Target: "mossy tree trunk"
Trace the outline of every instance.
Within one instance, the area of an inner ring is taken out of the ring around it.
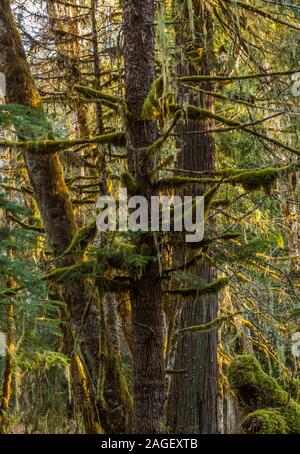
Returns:
[[[186,373],[172,375],[168,405],[168,425],[172,433],[215,433],[217,428],[217,331],[212,331],[194,336],[183,336],[178,342],[175,355],[174,370],[186,370]],[[209,75],[211,71],[211,53],[213,33],[210,8],[207,2],[197,0],[193,2],[194,28],[194,37],[191,30],[190,19],[187,2],[182,2],[181,20],[188,25],[182,26],[176,30],[176,44],[183,54],[178,56],[177,72],[179,76],[189,76],[198,74]],[[215,146],[213,134],[202,132],[213,128],[213,120],[207,119],[194,121],[187,118],[185,121],[180,121],[176,129],[178,140],[178,145],[182,147],[177,163],[178,168],[190,171],[214,170],[215,162]],[[218,294],[212,294],[185,300],[181,313],[180,328],[196,325],[206,324],[217,318],[218,306]],[[185,88],[179,88],[178,102],[182,105],[188,96],[188,103],[207,110],[213,110],[213,99],[202,93],[198,94],[194,91],[189,91]],[[204,263],[194,268],[192,272],[209,282],[215,280],[216,272],[209,262]],[[196,66],[190,62],[191,52],[197,57],[199,49],[205,49],[201,59]],[[185,195],[201,195],[201,191],[196,191],[191,187],[185,191]],[[201,88],[211,90],[211,83],[201,84]]]
[[[138,195],[144,196],[149,201],[153,191],[148,175],[155,165],[151,158],[146,158],[144,148],[154,143],[158,137],[158,128],[155,121],[142,121],[141,116],[144,102],[155,78],[154,65],[154,40],[155,4],[154,0],[123,0],[124,24],[124,45],[126,100],[129,113],[127,122],[128,160],[129,170],[138,183]],[[165,400],[164,381],[163,326],[162,295],[158,263],[152,263],[146,266],[141,276],[136,279],[135,288],[131,295],[133,348],[134,387],[135,429],[136,433],[157,433],[163,429]],[[149,234],[142,236],[138,248],[146,247],[148,251],[147,255],[156,255],[153,237]]]

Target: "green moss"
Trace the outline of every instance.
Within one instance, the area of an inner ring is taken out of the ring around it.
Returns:
[[[292,398],[297,400],[300,396],[300,380],[295,378],[290,378],[290,379],[282,384],[283,389],[286,390],[291,397]]]
[[[291,399],[287,405],[283,410],[283,412],[285,419],[287,423],[289,433],[299,434],[300,432],[300,404],[297,402]]]
[[[225,207],[229,206],[231,204],[231,200],[229,198],[225,197],[226,198],[222,198],[216,199],[211,202],[211,206],[212,208]]]
[[[117,146],[124,147],[126,144],[126,138],[124,133],[120,132],[115,132],[106,134],[82,139],[67,140],[48,140],[34,141],[20,142],[0,141],[0,146],[7,147],[18,148],[22,148],[32,153],[46,154],[58,152],[66,150],[79,145],[102,144],[111,144]]]
[[[57,268],[47,273],[46,280],[52,281],[61,282],[65,280],[76,280],[83,277],[93,273],[94,271],[94,261],[90,261],[84,262],[77,263],[71,266],[59,268]]]
[[[243,429],[249,433],[284,433],[295,434],[300,433],[300,404],[296,401],[290,398],[289,394],[282,388],[276,380],[265,373],[256,358],[252,355],[244,355],[235,357],[229,368],[228,375],[230,386],[236,390],[239,402],[243,409],[252,411],[245,419],[242,424]]]
[[[191,296],[195,297],[200,296],[206,294],[217,293],[219,292],[229,284],[229,279],[226,277],[222,278],[220,278],[213,282],[201,287],[197,288],[185,288],[171,289],[165,290],[166,293],[171,294],[175,294],[183,297],[187,297]]]
[[[233,127],[239,127],[243,126],[241,123],[235,120],[232,120],[210,111],[205,109],[199,108],[193,105],[184,105],[181,110],[182,110],[183,114],[191,120],[197,121],[198,120],[202,120],[208,118],[210,118],[227,125]],[[181,107],[174,105],[169,108],[175,112]]]
[[[237,175],[243,172],[248,171],[248,169],[229,168],[228,168],[223,168],[225,169],[219,169],[214,172],[215,175],[218,175],[227,178],[227,177],[231,177],[235,175]]]
[[[225,322],[229,320],[235,316],[237,314],[230,314],[232,315],[227,315],[221,316],[210,322],[206,324],[200,325],[191,326],[186,328],[181,329],[176,332],[179,334],[196,334],[200,333],[209,332],[215,329],[219,329],[223,324]]]
[[[238,399],[242,407],[248,410],[256,410],[257,408],[276,407],[285,406],[289,399],[288,393],[282,389],[276,380],[265,373],[257,360],[253,355],[242,355],[235,358],[231,364],[228,371],[228,375],[230,386],[238,392]]]
[[[70,244],[63,254],[63,256],[73,253],[83,253],[85,249],[86,249],[90,242],[92,242],[95,237],[97,233],[97,230],[96,221],[94,221],[88,225],[84,227],[75,235]]]
[[[156,116],[158,111],[159,111],[161,98],[162,98],[164,90],[164,85],[163,76],[158,77],[153,83],[147,96],[144,102],[142,113],[142,120],[149,120]]]
[[[207,184],[212,183],[214,184],[218,181],[213,178],[202,178],[184,177],[179,176],[175,177],[163,178],[154,184],[154,187],[158,189],[167,189],[180,188],[185,187],[190,185]]]
[[[128,191],[130,195],[134,195],[137,193],[138,189],[138,184],[134,177],[132,176],[130,172],[126,171],[121,174],[121,176],[120,180],[123,186],[123,187],[127,188]]]
[[[241,184],[246,191],[253,191],[263,189],[268,193],[269,193],[272,187],[278,178],[282,176],[292,170],[292,166],[286,166],[282,167],[276,168],[271,168],[271,167],[259,170],[252,170],[240,172],[226,179],[226,182],[233,184]]]
[[[107,101],[111,104],[119,104],[119,100],[115,97],[107,94],[98,90],[96,90],[90,87],[79,85],[75,85],[74,88],[76,91],[82,94],[88,99],[97,99],[103,101]]]
[[[204,195],[204,214],[206,220],[211,208],[217,192],[220,186],[221,182],[221,180],[216,186],[208,190]]]
[[[288,434],[287,424],[285,419],[282,415],[280,410],[276,409],[261,409],[247,415],[247,416],[242,423],[242,426],[245,432],[254,434]]]
[[[285,406],[274,408],[260,409],[248,414],[242,423],[243,428],[247,433],[266,434],[300,434],[300,404],[291,399]]]

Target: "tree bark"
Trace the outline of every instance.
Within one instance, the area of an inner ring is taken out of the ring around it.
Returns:
[[[186,370],[184,374],[173,374],[172,376],[167,408],[167,424],[172,433],[215,433],[217,428],[217,333],[216,330],[210,332],[180,338],[176,348],[174,370]],[[177,46],[181,46],[183,55],[177,66],[177,72],[179,76],[199,74],[209,75],[211,66],[210,57],[211,42],[213,37],[212,22],[209,8],[204,1],[193,0],[194,28],[194,37],[189,25],[183,26],[176,34]],[[179,123],[176,129],[179,144],[183,144],[177,163],[178,168],[191,171],[213,170],[215,163],[215,146],[213,134],[201,132],[214,128],[211,120],[192,121],[188,119]],[[190,300],[184,300],[179,328],[209,323],[217,317],[218,307],[218,297],[215,293]],[[213,110],[213,99],[204,94],[180,88],[178,99],[181,104],[189,97],[188,103],[209,110]],[[217,273],[207,260],[200,265],[194,268],[193,273],[208,282],[213,281]],[[202,49],[202,58],[197,69],[191,62],[187,53],[193,51],[196,57],[198,49]],[[183,21],[190,22],[188,7],[184,4],[181,17]],[[201,191],[191,188],[185,191],[185,195],[201,195]],[[210,83],[201,85],[202,89],[211,90]]]
[[[145,267],[141,277],[136,277],[135,288],[131,296],[132,314],[134,387],[135,429],[136,433],[157,433],[163,430],[165,397],[164,386],[163,324],[162,294],[158,264],[150,264]],[[128,163],[129,171],[136,180],[139,188],[138,194],[145,197],[149,201],[152,194],[152,188],[148,176],[149,171],[153,168],[154,162],[149,158],[145,157],[145,148],[152,144],[158,137],[158,128],[155,121],[142,121],[141,116],[143,105],[152,84],[155,79],[154,64],[154,23],[155,15],[154,0],[123,0],[124,24],[124,44],[126,100],[129,114],[127,120]],[[153,238],[150,234],[142,236],[138,246],[139,250],[147,249],[147,255],[156,255]]]

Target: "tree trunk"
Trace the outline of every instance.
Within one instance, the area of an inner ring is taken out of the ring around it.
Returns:
[[[162,294],[158,264],[151,264],[146,266],[141,277],[137,277],[134,290],[131,295],[132,313],[134,386],[135,422],[135,432],[140,433],[157,433],[162,431],[164,419],[164,406],[165,402],[164,383],[163,327]],[[129,170],[138,183],[138,194],[145,197],[149,201],[152,194],[152,189],[148,176],[149,171],[153,168],[153,161],[145,156],[145,152],[142,148],[149,147],[158,137],[158,127],[154,121],[141,121],[142,108],[147,95],[155,78],[154,65],[154,23],[155,17],[154,0],[123,0],[124,22],[124,47],[126,100],[129,112],[127,120],[128,160]],[[139,250],[147,249],[147,255],[156,255],[153,237],[149,234],[142,237],[138,246]]]
[[[185,374],[173,374],[167,408],[168,424],[172,433],[215,433],[217,429],[217,331],[190,336],[183,336],[178,342],[175,355],[174,370],[186,370]],[[194,23],[194,38],[188,24],[177,31],[177,46],[181,46],[183,54],[181,62],[177,66],[178,76],[198,74],[210,75],[210,52],[212,36],[212,23],[209,8],[204,1],[193,1]],[[179,123],[176,131],[179,143],[183,142],[183,146],[179,155],[177,165],[179,169],[194,171],[213,170],[215,161],[215,147],[213,134],[200,132],[214,128],[211,120],[194,121],[186,120]],[[218,297],[215,293],[190,300],[185,300],[181,314],[180,328],[208,323],[217,317],[218,307]],[[213,109],[212,98],[204,94],[179,88],[179,102],[183,103],[189,97],[189,104],[209,110]],[[195,267],[192,272],[208,282],[214,280],[216,272],[209,262],[204,261],[202,265]],[[189,62],[187,53],[192,51],[197,55],[198,48],[203,50],[201,63],[198,69]],[[183,6],[181,19],[189,23],[189,12],[187,6]],[[193,189],[185,190],[185,195],[198,195],[202,194]],[[202,89],[211,90],[210,83],[201,85]]]

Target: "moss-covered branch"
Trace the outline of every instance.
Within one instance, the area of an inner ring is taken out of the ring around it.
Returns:
[[[149,120],[158,116],[159,114],[161,104],[164,93],[164,81],[162,75],[154,81],[146,98],[143,105],[142,114],[142,120]]]
[[[20,226],[26,230],[29,230],[37,232],[44,233],[45,231],[46,230],[42,227],[37,226],[28,224],[23,222],[16,217],[10,214],[8,217],[8,218],[14,222],[15,222],[20,225]]]
[[[68,281],[80,279],[90,277],[88,278],[96,279],[98,287],[100,286],[103,292],[123,291],[127,291],[133,286],[129,281],[129,276],[115,276],[113,279],[109,278],[103,274],[103,267],[97,265],[96,260],[89,260],[91,261],[77,263],[71,266],[61,268],[57,268],[49,272],[44,278],[48,281],[54,281],[58,283],[68,280]]]
[[[206,200],[206,212],[210,206],[218,206],[218,201],[213,198],[220,184],[241,185],[247,191],[253,191],[263,189],[268,193],[278,178],[283,177],[294,171],[298,167],[293,164],[285,166],[279,167],[270,167],[256,170],[248,169],[226,169],[217,171],[216,175],[222,176],[222,179],[207,177],[202,177],[176,176],[164,178],[154,183],[154,187],[157,189],[162,190],[185,187],[191,185],[212,184],[216,184],[216,187],[211,189],[205,194]],[[224,199],[219,201],[219,205],[231,203],[228,199]]]
[[[184,328],[177,331],[177,334],[197,334],[202,333],[209,332],[215,329],[219,329],[223,324],[225,322],[229,320],[238,315],[239,314],[232,314],[228,315],[225,315],[221,316],[210,322],[206,324],[198,325],[196,325]]]
[[[115,132],[102,135],[80,139],[49,140],[35,141],[18,142],[4,141],[0,141],[0,146],[13,148],[24,149],[32,153],[45,154],[59,152],[64,151],[78,145],[103,144],[109,144],[121,147],[125,147],[126,141],[125,134],[121,132]]]
[[[74,88],[77,92],[81,94],[87,99],[91,99],[97,101],[101,101],[101,103],[110,108],[118,112],[122,112],[122,107],[124,107],[124,103],[117,98],[113,96],[107,94],[103,92],[90,87],[79,85],[75,85]]]
[[[236,173],[225,180],[226,183],[237,184],[241,184],[246,191],[252,191],[256,190],[263,189],[267,192],[270,192],[270,190],[279,177],[281,177],[295,170],[295,166],[291,165],[286,166],[274,168],[269,167],[264,169],[258,170],[251,170],[239,172]]]
[[[166,190],[176,188],[182,188],[190,185],[211,184],[216,184],[214,183],[221,181],[216,179],[207,177],[199,178],[179,176],[172,176],[174,177],[163,178],[153,184],[154,188],[160,190]]]
[[[197,297],[206,294],[214,293],[218,293],[219,292],[229,284],[229,280],[227,277],[223,277],[218,279],[217,280],[202,287],[196,288],[185,288],[169,289],[165,290],[165,293],[176,295],[183,297]]]
[[[179,78],[179,82],[200,82],[211,81],[220,82],[233,81],[231,82],[237,81],[254,79],[258,79],[271,77],[292,75],[300,71],[298,69],[296,70],[282,71],[263,73],[251,74],[239,76],[212,75],[201,75],[183,76]]]

